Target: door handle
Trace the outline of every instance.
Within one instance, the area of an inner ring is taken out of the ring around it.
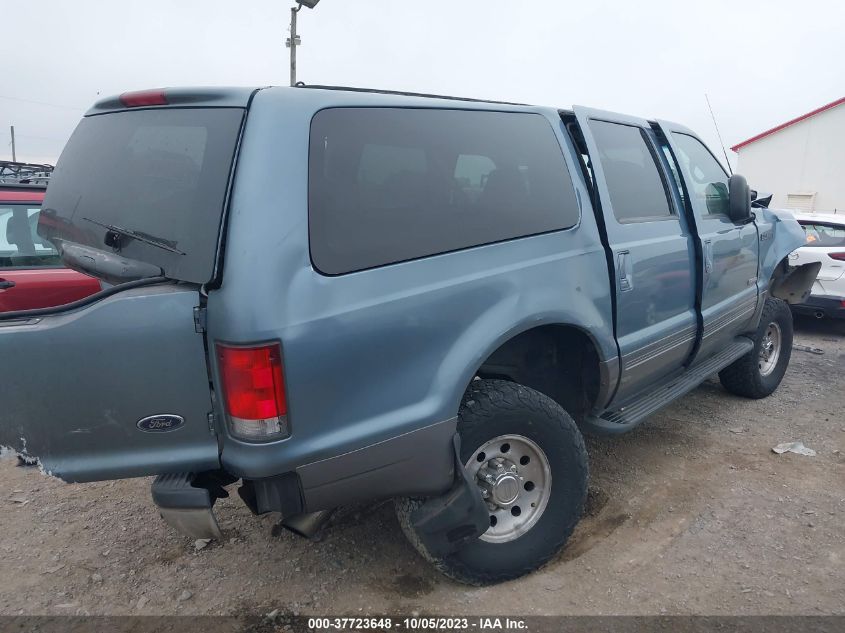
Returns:
[[[620,251],[617,255],[617,272],[619,280],[619,284],[620,292],[632,291],[633,283],[630,266],[631,268],[630,251]]]
[[[15,286],[16,282],[3,279],[0,279],[0,290],[3,290],[11,288]]]
[[[711,240],[706,240],[704,243],[704,270],[706,274],[710,274],[713,270],[713,246]]]

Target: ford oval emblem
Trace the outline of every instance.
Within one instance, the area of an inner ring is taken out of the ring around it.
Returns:
[[[158,414],[143,418],[137,422],[137,426],[141,431],[148,432],[159,433],[173,431],[181,428],[184,424],[184,417],[173,414]]]

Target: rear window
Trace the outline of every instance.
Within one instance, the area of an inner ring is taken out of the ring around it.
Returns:
[[[39,236],[36,231],[40,206],[29,204],[13,204],[0,202],[0,268],[27,268],[59,265],[59,258],[57,252],[47,240]]]
[[[61,156],[47,192],[38,232],[47,238],[55,237],[108,251],[115,250],[125,257],[162,267],[166,277],[197,283],[206,282],[212,277],[222,213],[233,158],[243,113],[241,108],[186,108],[127,111],[87,117],[77,127]],[[121,235],[116,247],[108,226],[134,232],[135,238]]]
[[[546,118],[535,114],[450,110],[368,108],[338,108],[319,111],[311,121],[309,176],[309,223],[311,254],[315,267],[326,274],[340,274],[500,241],[573,227],[578,221],[579,210],[562,151]]]
[[[813,247],[845,247],[845,226],[809,222],[801,221],[800,223],[805,233],[805,245]]]

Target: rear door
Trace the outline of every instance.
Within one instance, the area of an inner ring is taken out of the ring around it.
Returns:
[[[233,162],[245,111],[244,107],[200,107],[197,97],[188,100],[192,107],[149,107],[111,111],[85,117],[71,137],[55,169],[39,220],[38,235],[56,247],[65,262],[107,281],[122,284],[80,308],[49,313],[5,313],[0,319],[0,444],[40,459],[44,469],[68,481],[86,481],[184,471],[199,471],[219,468],[218,443],[210,414],[213,409],[204,335],[194,316],[204,305],[203,286],[218,275],[217,253]]]
[[[728,174],[702,141],[690,129],[660,120],[659,124],[668,142],[680,172],[685,203],[689,203],[695,220],[702,256],[699,273],[703,281],[700,300],[703,325],[702,340],[696,356],[703,358],[724,346],[737,335],[747,330],[756,310],[759,292],[757,275],[759,251],[758,232],[753,222],[739,224],[732,222],[728,214]]]
[[[198,291],[168,284],[123,291],[80,310],[47,316],[0,321],[0,444],[41,460],[44,470],[67,481],[91,481],[172,472],[209,470],[218,467],[217,441],[207,419],[212,409],[203,339],[194,329],[193,310],[199,303]]]
[[[37,235],[37,223],[41,202],[0,202],[0,312],[56,306],[74,301],[99,291],[102,286],[97,279],[63,267],[56,249],[45,239]]]
[[[614,402],[621,402],[663,377],[680,370],[690,354],[696,336],[697,322],[694,299],[694,251],[690,232],[666,173],[666,167],[657,149],[649,123],[644,119],[577,107],[574,111],[584,135],[599,197],[615,274],[616,314],[616,333],[622,361],[621,380]]]

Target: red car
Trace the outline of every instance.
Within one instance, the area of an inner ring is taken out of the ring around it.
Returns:
[[[38,218],[46,187],[37,185],[16,185],[0,183],[0,312],[4,312],[56,306],[78,300],[101,290],[100,282],[94,278],[63,267],[56,251],[49,242],[44,241],[36,232]]]

